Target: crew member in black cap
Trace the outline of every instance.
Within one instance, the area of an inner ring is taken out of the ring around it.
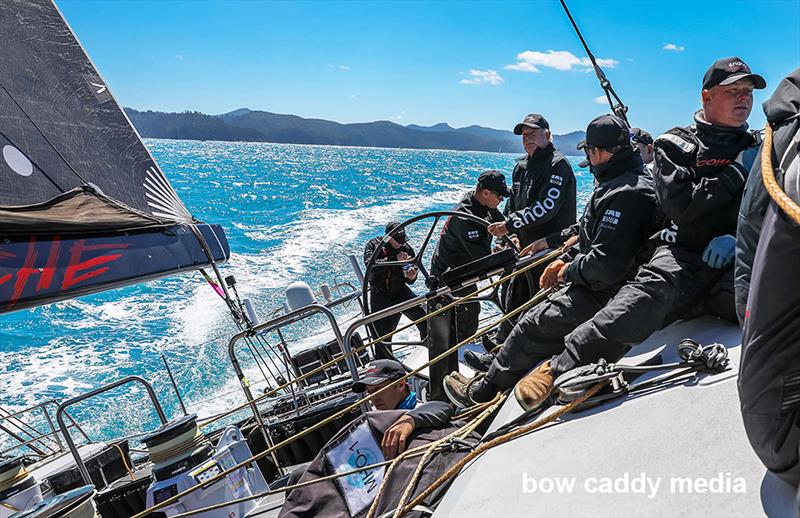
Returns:
[[[401,364],[393,360],[377,360],[369,363],[362,379],[352,384],[352,391],[359,393],[373,394],[390,385],[388,389],[370,399],[372,406],[377,410],[389,410],[404,409],[409,411],[397,420],[384,434],[381,445],[385,456],[391,458],[404,451],[406,440],[415,429],[440,427],[448,425],[453,414],[453,407],[446,402],[436,401],[421,403],[407,382],[396,382],[406,374]]]
[[[436,286],[444,272],[485,256],[491,254],[492,237],[484,225],[470,220],[451,216],[445,223],[431,262],[431,288]],[[449,311],[431,321],[430,358],[434,357],[477,331],[480,311],[480,303],[476,301],[458,305],[454,311]],[[503,174],[493,169],[482,173],[479,177],[475,189],[465,194],[453,210],[472,214],[490,223],[503,221],[503,216],[497,208],[504,198],[510,194]],[[430,367],[430,399],[446,400],[441,383],[445,375],[458,368],[458,359],[456,353],[444,360],[440,361]],[[458,291],[453,295],[464,296],[475,291],[476,287],[472,286]],[[431,301],[432,306],[441,305],[442,300]],[[448,325],[438,325],[446,320]]]
[[[407,242],[404,230],[396,231],[385,243],[386,237],[379,236],[367,241],[364,252],[364,264],[368,265],[373,255],[378,254],[368,280],[370,288],[370,309],[374,312],[399,304],[416,296],[409,286],[417,280],[417,270],[412,266],[381,266],[381,262],[406,260],[414,256],[415,252]],[[400,320],[400,312],[377,321],[373,324],[378,336],[383,336],[395,330]],[[401,312],[411,320],[417,320],[425,316],[425,311],[422,306],[415,306]],[[381,342],[376,345],[375,350],[376,358],[392,358],[390,345]],[[421,341],[427,338],[427,323],[421,322],[417,326]],[[389,222],[385,228],[386,236],[399,225],[399,222]]]
[[[654,157],[653,138],[648,132],[640,128],[632,128],[630,132],[632,145],[633,144],[638,150],[642,156],[645,171],[652,174]]]
[[[586,141],[579,146],[586,154],[597,183],[580,222],[577,244],[546,268],[539,281],[540,288],[550,288],[560,283],[568,284],[528,311],[515,325],[484,377],[466,378],[455,372],[445,379],[445,390],[452,401],[463,408],[477,402],[489,401],[498,391],[511,388],[538,363],[564,350],[564,337],[602,308],[648,257],[647,241],[660,224],[652,178],[643,173],[641,155],[631,146],[627,125],[614,115],[604,115],[594,119],[587,128]]]
[[[746,122],[752,108],[754,88],[764,88],[767,84],[737,56],[716,61],[705,73],[701,91],[702,109],[694,114],[695,124],[688,127],[675,127],[654,141],[655,157],[654,181],[661,208],[672,223],[654,236],[660,243],[651,260],[640,269],[634,280],[626,284],[602,310],[565,337],[566,350],[541,364],[516,386],[515,395],[525,408],[537,407],[550,393],[555,377],[573,368],[603,359],[609,362],[617,362],[630,347],[643,341],[653,332],[677,319],[707,312],[736,323],[732,266],[736,241],[737,217],[747,176],[757,153],[758,134],[749,130]]]
[[[504,209],[505,220],[489,226],[489,232],[495,236],[516,235],[523,249],[535,242],[569,227],[576,223],[576,181],[570,164],[566,158],[553,147],[549,122],[541,115],[533,113],[528,115],[514,127],[514,134],[522,136],[522,143],[526,154],[518,159],[512,173],[511,195]],[[545,265],[514,280],[506,291],[505,305],[506,312],[515,309],[529,299],[537,289],[536,282]],[[502,342],[511,330],[513,322],[507,321],[498,328],[494,341]],[[485,339],[484,344],[490,349],[494,344]]]

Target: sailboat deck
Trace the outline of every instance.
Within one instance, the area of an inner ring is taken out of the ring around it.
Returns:
[[[674,344],[688,336],[704,344],[719,342],[729,347],[732,368],[719,375],[702,374],[693,379],[611,401],[589,411],[569,415],[551,425],[490,450],[466,467],[454,482],[435,513],[435,517],[602,516],[793,516],[795,490],[765,470],[747,440],[740,415],[736,382],[742,335],[737,327],[708,317],[675,324],[657,333],[632,351],[641,357],[660,349],[664,362],[677,361]],[[512,396],[503,406],[490,431],[518,416],[523,412]],[[658,373],[641,376],[639,382]]]

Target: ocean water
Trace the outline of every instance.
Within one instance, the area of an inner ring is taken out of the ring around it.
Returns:
[[[498,169],[510,175],[516,155],[495,153],[247,143],[150,140],[145,142],[191,212],[201,220],[223,225],[233,254],[222,275],[234,274],[240,295],[252,299],[262,320],[283,304],[285,287],[294,280],[303,280],[316,289],[322,283],[356,282],[346,254],[362,255],[364,241],[381,233],[387,220],[403,220],[422,213],[451,208],[485,169]],[[162,363],[162,355],[167,359],[191,412],[209,416],[243,400],[227,355],[227,340],[236,330],[224,304],[198,273],[191,273],[55,304],[0,316],[0,406],[7,410],[20,409],[45,400],[68,398],[128,375],[141,375],[152,383],[168,416],[176,416],[181,412]],[[157,418],[139,387],[117,389],[75,407],[73,412],[95,440],[137,433],[157,426]],[[293,350],[322,342],[330,335],[323,318],[285,330]],[[578,182],[579,211],[591,193],[592,177],[571,158]],[[239,355],[250,378],[256,382],[263,378],[244,350]],[[408,229],[411,242],[420,242],[431,220]],[[359,309],[353,304],[337,309],[340,323],[354,317]]]

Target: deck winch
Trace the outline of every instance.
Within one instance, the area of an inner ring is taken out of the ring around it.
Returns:
[[[18,457],[0,462],[0,518],[7,518],[19,511],[28,509],[42,501],[42,494],[39,485],[33,476],[25,470],[22,457]]]
[[[141,439],[148,449],[153,467],[153,482],[147,490],[147,507],[153,506],[194,486],[201,485],[220,473],[253,456],[246,441],[237,427],[229,426],[225,429],[215,449],[200,431],[196,422],[196,415],[190,414],[167,424]],[[197,509],[266,491],[268,486],[256,464],[252,463],[235,471],[205,488],[185,496],[163,510],[168,516]],[[230,505],[212,512],[198,513],[199,517],[223,516],[242,517],[256,506],[256,501],[250,501]]]

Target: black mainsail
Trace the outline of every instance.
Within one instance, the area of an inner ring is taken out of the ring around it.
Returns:
[[[0,4],[0,312],[35,306],[227,261],[230,251],[221,226],[203,224],[192,217],[145,146],[54,4],[49,0],[3,0]]]

